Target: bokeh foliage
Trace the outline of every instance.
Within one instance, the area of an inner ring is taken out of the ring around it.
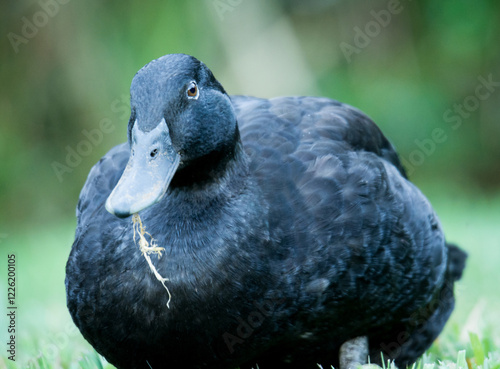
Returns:
[[[166,53],[181,52],[195,55],[208,65],[230,93],[251,94],[263,96],[305,94],[328,96],[357,106],[371,116],[395,144],[404,158],[420,159],[411,176],[419,183],[444,180],[458,182],[471,191],[495,191],[500,187],[500,92],[498,87],[464,120],[459,129],[453,130],[443,117],[445,112],[475,92],[480,75],[500,82],[500,56],[498,44],[500,21],[500,3],[493,0],[396,1],[286,0],[274,1],[225,0],[136,2],[130,0],[112,1],[25,0],[2,2],[0,118],[0,184],[1,224],[38,221],[73,215],[79,191],[91,166],[112,146],[126,139],[128,89],[134,73],[147,62]],[[67,165],[68,146],[74,150],[86,137],[82,132],[97,129],[102,119],[109,119],[114,127],[72,168]],[[420,148],[414,141],[431,138],[434,128],[441,128],[448,137],[428,155],[415,154]],[[47,13],[48,19],[27,42],[13,46],[8,34],[22,36],[26,21],[44,23],[39,11]],[[342,43],[355,46],[356,28],[372,32],[367,45],[348,57],[343,54]],[[391,1],[401,10],[378,28],[372,24],[377,14],[389,8]],[[58,176],[53,167],[55,161],[72,170]]]

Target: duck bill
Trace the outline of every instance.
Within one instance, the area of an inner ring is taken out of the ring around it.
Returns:
[[[125,169],[120,179],[108,198],[105,205],[107,211],[116,216],[122,218],[126,217],[145,209],[161,200],[165,193],[178,167],[180,160],[179,154],[174,149],[164,118],[156,128],[148,132],[144,132],[139,129],[136,121],[131,133],[131,153]]]

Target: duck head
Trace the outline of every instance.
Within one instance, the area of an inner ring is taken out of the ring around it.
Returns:
[[[128,126],[128,140],[130,147],[129,161],[120,179],[108,198],[105,205],[108,212],[122,218],[138,212],[160,201],[167,191],[172,180],[180,170],[189,173],[194,181],[197,173],[208,173],[210,167],[234,150],[236,142],[239,138],[235,115],[230,99],[221,85],[206,66],[195,58],[184,54],[173,54],[164,56],[147,64],[134,77],[131,86],[131,115]]]

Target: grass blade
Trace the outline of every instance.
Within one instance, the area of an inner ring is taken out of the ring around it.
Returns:
[[[475,360],[477,365],[483,365],[485,358],[485,354],[483,346],[477,334],[472,332],[469,332],[469,337],[472,348],[474,355]]]
[[[466,359],[466,351],[464,350],[462,350],[458,352],[456,366],[457,369],[468,369],[468,367]]]

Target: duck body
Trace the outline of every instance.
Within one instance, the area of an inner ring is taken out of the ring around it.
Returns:
[[[133,80],[165,70],[167,83],[175,84],[163,63],[189,64],[185,74],[197,82],[199,98],[194,106],[171,105],[179,110],[171,117],[163,110],[153,122],[165,119],[169,140],[181,159],[168,161],[175,168],[164,195],[139,212],[148,233],[166,250],[161,258],[152,255],[152,263],[165,279],[172,299],[155,277],[133,239],[133,225],[123,205],[111,195],[123,180],[138,152],[136,128],[142,118],[154,115],[155,89],[146,90],[151,98],[137,97],[143,84],[132,86],[132,114],[129,126],[129,142],[113,148],[94,166],[81,193],[77,211],[78,224],[75,239],[67,265],[66,281],[68,309],[84,337],[117,368],[253,368],[315,368],[317,363],[338,365],[338,349],[346,340],[367,335],[372,363],[380,360],[380,352],[400,365],[414,362],[437,337],[454,307],[453,282],[460,277],[466,255],[453,245],[447,245],[438,218],[422,193],[407,179],[394,148],[370,119],[354,108],[326,98],[288,97],[267,100],[235,95],[214,105],[200,100],[214,88],[214,97],[226,94],[203,64],[183,54],[163,57]],[[213,125],[191,128],[175,123],[185,114],[196,112],[198,107],[219,117]],[[221,128],[216,126],[226,112],[232,121]],[[143,125],[141,131],[153,136],[156,127]]]

